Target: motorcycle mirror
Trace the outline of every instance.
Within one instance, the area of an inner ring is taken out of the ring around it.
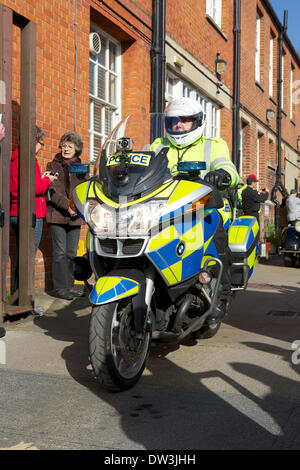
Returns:
[[[84,174],[89,173],[89,165],[87,164],[71,164],[69,167],[69,173]]]

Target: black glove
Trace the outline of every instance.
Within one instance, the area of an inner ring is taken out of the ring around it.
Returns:
[[[230,185],[231,178],[230,174],[224,170],[220,169],[217,170],[208,172],[203,179],[210,183],[214,185],[219,189],[221,190],[226,188]]]

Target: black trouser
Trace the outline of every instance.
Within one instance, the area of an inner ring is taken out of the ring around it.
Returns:
[[[213,240],[215,244],[220,260],[223,264],[223,271],[221,279],[221,283],[222,287],[220,294],[220,300],[226,300],[231,290],[231,254],[230,250],[228,246],[228,236],[224,228],[222,218],[220,214],[219,215],[220,219],[219,224],[214,236]]]
[[[50,228],[52,239],[53,250],[52,257],[52,274],[53,288],[55,291],[63,289],[71,289],[74,285],[74,263],[73,261],[76,256],[80,233],[80,226],[74,226],[59,224],[50,224]]]

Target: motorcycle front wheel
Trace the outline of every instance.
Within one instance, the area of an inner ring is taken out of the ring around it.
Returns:
[[[134,326],[132,304],[131,299],[125,299],[119,302],[93,307],[90,321],[89,340],[89,347],[91,363],[96,377],[99,383],[105,388],[112,391],[119,391],[129,389],[138,381],[144,370],[150,347],[151,341],[151,326],[148,322],[143,333],[136,332]]]

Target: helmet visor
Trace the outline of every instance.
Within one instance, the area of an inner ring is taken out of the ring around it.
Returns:
[[[185,134],[194,130],[199,127],[203,124],[203,114],[202,112],[198,114],[191,116],[166,116],[165,121],[166,133],[174,135],[178,135]]]

